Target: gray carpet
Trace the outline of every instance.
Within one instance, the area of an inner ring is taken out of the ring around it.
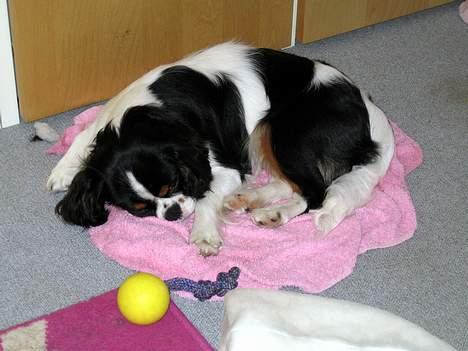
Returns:
[[[321,294],[354,301],[385,309],[418,324],[451,344],[459,350],[468,350],[468,228],[467,224],[468,124],[468,27],[457,17],[457,3],[448,5],[311,44],[298,46],[287,51],[310,57],[321,58],[339,67],[371,93],[374,99],[400,127],[419,142],[424,151],[425,162],[407,178],[419,219],[418,229],[412,239],[393,248],[371,251],[360,256],[352,275]],[[104,257],[91,243],[86,232],[79,228],[62,224],[54,215],[54,206],[60,196],[47,193],[44,186],[46,177],[58,158],[45,155],[46,143],[29,143],[32,125],[24,124],[0,130],[0,329],[40,316],[117,287],[130,271]],[[218,346],[222,316],[222,303],[200,302],[174,297],[175,301],[214,346]],[[61,132],[78,111],[74,111],[47,120]]]

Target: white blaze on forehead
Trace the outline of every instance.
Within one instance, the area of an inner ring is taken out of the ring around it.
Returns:
[[[155,196],[142,185],[135,177],[132,172],[128,171],[127,170],[126,174],[129,181],[129,184],[134,192],[143,199],[153,201],[155,200]]]
[[[155,213],[157,217],[163,219],[168,208],[175,204],[178,204],[181,210],[182,215],[181,219],[186,217],[193,213],[195,206],[195,202],[192,198],[184,196],[183,194],[177,194],[169,198],[159,198],[150,193],[146,187],[139,182],[133,174],[133,173],[127,170],[126,175],[129,181],[129,184],[132,189],[140,198],[154,202],[156,205],[156,211]]]

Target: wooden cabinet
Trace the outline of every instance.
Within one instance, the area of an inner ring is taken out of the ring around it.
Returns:
[[[445,3],[451,0],[8,0],[20,111],[24,121],[32,121],[94,102],[109,98],[147,71],[161,64],[171,62],[190,52],[227,40],[236,39],[257,46],[283,48],[291,45],[293,14],[297,13],[297,38],[299,42],[309,42],[327,37]]]
[[[321,39],[391,19],[418,11],[450,2],[452,0],[298,0],[297,37],[299,42],[305,43]]]
[[[188,53],[225,40],[236,39],[255,45],[281,49],[290,45],[291,37],[293,0],[47,0],[9,0],[9,6],[20,109],[23,120],[30,121],[111,97],[145,72],[161,64],[173,61]]]

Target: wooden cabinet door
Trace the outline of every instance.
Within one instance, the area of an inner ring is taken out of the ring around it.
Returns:
[[[421,10],[447,3],[453,0],[298,0],[297,38],[299,42],[305,43],[321,39],[387,20],[412,13]]]
[[[219,42],[235,39],[259,46],[282,48],[290,45],[293,0],[48,0],[9,0],[10,15],[20,109],[23,120],[31,121],[111,97],[145,72],[161,64],[173,61],[188,53]]]

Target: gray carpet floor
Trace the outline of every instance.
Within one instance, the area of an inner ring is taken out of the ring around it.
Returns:
[[[304,56],[324,59],[340,68],[371,93],[374,99],[400,127],[423,147],[424,163],[408,177],[409,187],[417,210],[418,228],[413,238],[395,247],[367,252],[360,256],[353,274],[320,295],[351,300],[387,310],[418,324],[451,344],[459,350],[468,350],[468,228],[467,224],[468,126],[468,26],[459,19],[457,11],[458,2],[307,45],[300,45],[287,50]],[[46,143],[29,143],[32,125],[23,124],[0,130],[0,330],[116,288],[131,271],[106,258],[93,246],[85,230],[64,224],[54,216],[54,206],[61,196],[45,192],[45,180],[58,158],[45,155]],[[215,347],[219,342],[223,307],[221,302],[200,302],[174,297],[175,301]],[[78,110],[46,120],[59,131],[63,131]]]

